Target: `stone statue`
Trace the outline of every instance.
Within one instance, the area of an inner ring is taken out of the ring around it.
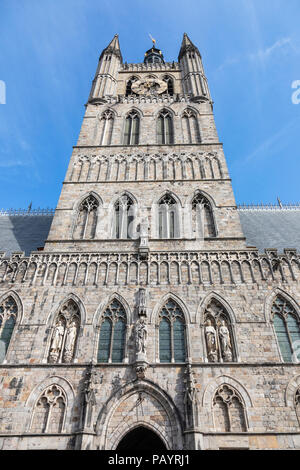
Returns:
[[[206,320],[205,334],[207,346],[208,358],[211,362],[216,362],[218,358],[217,349],[217,342],[216,331],[214,327],[213,328],[212,323],[210,319]]]
[[[145,316],[140,316],[140,317],[136,323],[135,331],[136,335],[136,353],[139,354],[146,354],[146,345],[148,333],[147,325],[146,324],[146,320]]]
[[[232,349],[229,330],[228,329],[225,320],[222,320],[218,331],[220,343],[221,351],[222,356],[225,361],[231,361],[232,359]]]
[[[65,329],[63,323],[64,322],[60,319],[59,319],[55,328],[54,331],[50,348],[50,352],[49,356],[50,362],[56,362],[58,359],[60,355],[61,351],[63,338]]]
[[[75,344],[77,333],[77,325],[75,321],[73,320],[67,330],[66,337],[64,352],[64,362],[69,362],[71,361],[73,357]]]

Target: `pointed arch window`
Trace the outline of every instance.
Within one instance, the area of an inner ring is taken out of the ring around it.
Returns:
[[[10,342],[14,328],[16,323],[18,312],[18,308],[16,302],[12,296],[8,296],[0,305],[0,364],[4,361]]]
[[[216,231],[213,213],[211,205],[208,199],[202,194],[198,193],[192,200],[192,218],[193,230],[196,234],[196,237],[203,238],[211,238],[216,237]]]
[[[101,126],[100,145],[111,145],[112,137],[114,122],[114,115],[112,111],[108,110],[106,110],[102,115],[100,120]]]
[[[92,195],[90,195],[82,201],[79,207],[77,221],[74,231],[74,239],[94,239],[95,235],[97,223],[97,218],[99,203],[97,199]]]
[[[131,77],[128,81],[126,85],[126,93],[125,91],[126,96],[132,95],[136,95],[135,94],[132,90],[132,84],[137,80],[139,79],[136,77]]]
[[[185,362],[186,358],[186,344],[185,321],[183,311],[176,302],[171,299],[169,299],[159,313],[159,354],[160,362]]]
[[[131,111],[126,117],[125,122],[124,143],[124,145],[137,145],[139,142],[139,133],[140,121],[139,114],[135,111]]]
[[[64,425],[66,409],[66,395],[62,388],[57,385],[53,384],[44,391],[36,403],[31,426],[31,433],[61,433]]]
[[[158,144],[164,144],[169,145],[174,143],[173,125],[171,113],[170,112],[166,110],[162,110],[158,116],[157,127]]]
[[[186,109],[182,115],[183,135],[185,143],[200,143],[200,135],[198,121],[196,114],[193,110],[189,109]]]
[[[71,299],[63,305],[58,314],[56,319],[50,344],[48,359],[48,363],[68,363],[72,362],[75,355],[80,325],[80,313],[78,305]]]
[[[208,362],[231,362],[236,360],[236,353],[234,349],[233,331],[229,316],[222,304],[216,300],[212,300],[206,308],[204,315],[204,327],[206,346]]]
[[[123,362],[125,349],[126,325],[126,313],[122,304],[115,298],[107,307],[103,315],[99,338],[97,362],[102,363],[116,363]]]
[[[118,200],[115,204],[114,208],[115,212],[115,238],[122,239],[126,239],[133,238],[133,232],[134,210],[134,203],[132,199],[127,195],[125,195],[118,199]]]
[[[219,432],[247,432],[246,425],[245,412],[243,402],[237,391],[233,388],[227,385],[222,385],[217,391],[214,397],[213,404],[213,411],[216,430]]]
[[[167,75],[163,77],[163,82],[164,80],[167,84],[167,93],[172,96],[174,93],[174,86],[172,77],[171,77]]]
[[[179,233],[178,222],[178,208],[177,203],[173,197],[169,194],[165,194],[160,200],[158,206],[158,232],[159,238],[177,238]]]
[[[300,358],[298,358],[296,353],[299,351],[300,337],[300,329],[299,318],[295,309],[289,301],[279,294],[275,299],[272,306],[272,317],[275,331],[277,338],[283,361],[286,362],[298,362]]]

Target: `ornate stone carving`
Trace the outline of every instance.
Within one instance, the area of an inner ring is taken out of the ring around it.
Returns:
[[[186,379],[185,378],[186,388],[184,398],[185,411],[186,423],[186,429],[198,427],[198,404],[199,406],[198,400],[197,391],[193,374],[192,368],[190,364],[188,364],[185,371]]]
[[[146,317],[142,314],[137,321],[135,327],[135,336],[136,348],[136,352],[138,356],[142,355],[145,356],[146,354],[146,347],[148,335],[148,331],[146,323]]]
[[[224,319],[222,320],[221,321],[221,325],[218,330],[220,343],[221,352],[222,356],[226,362],[231,361],[232,359],[232,348],[229,331]]]
[[[213,328],[212,323],[210,319],[208,319],[205,324],[205,333],[207,348],[208,359],[212,362],[216,362],[218,357],[217,352],[217,340],[216,331],[214,327]]]
[[[135,369],[136,371],[137,379],[141,380],[145,378],[145,375],[148,365],[147,363],[139,363],[141,364],[137,364]]]
[[[83,397],[82,420],[82,427],[83,429],[91,427],[93,423],[92,420],[94,406],[96,405],[96,394],[97,392],[95,388],[95,384],[97,383],[97,374],[92,364],[86,372],[86,379],[84,383]]]
[[[143,218],[140,224],[140,237],[139,252],[142,257],[146,257],[149,251],[149,223],[147,218]]]
[[[204,324],[205,326],[205,335],[207,351],[207,357],[210,362],[230,362],[233,360],[232,333],[227,313],[221,304],[217,300],[212,300],[207,308],[206,307]]]
[[[49,357],[48,359],[50,363],[64,362],[66,363],[71,362],[74,356],[80,321],[79,309],[77,305],[73,300],[69,300],[62,308],[59,313],[56,322],[50,346]]]

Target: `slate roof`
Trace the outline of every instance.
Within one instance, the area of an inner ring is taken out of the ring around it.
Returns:
[[[275,206],[273,209],[268,208],[264,209],[238,209],[242,227],[247,240],[247,246],[252,246],[257,248],[261,253],[266,248],[274,248],[278,249],[278,253],[282,253],[284,248],[292,248],[297,249],[300,253],[300,207],[293,209],[280,208]],[[53,213],[47,215],[38,213],[33,215],[0,215],[0,251],[5,252],[8,257],[13,251],[24,251],[25,255],[29,255],[31,251],[36,251],[38,247],[43,247],[49,232],[53,217]]]
[[[5,252],[5,256],[9,256],[13,251],[24,251],[25,255],[29,255],[31,251],[36,251],[38,247],[43,247],[46,239],[48,235],[53,217],[53,215],[0,215],[0,251]]]
[[[270,209],[248,210],[239,210],[239,214],[242,227],[247,240],[247,246],[256,246],[259,251],[263,252],[265,248],[278,248],[278,253],[282,253],[284,248],[294,248],[300,251],[300,208],[294,210],[292,209],[278,208],[275,210]]]

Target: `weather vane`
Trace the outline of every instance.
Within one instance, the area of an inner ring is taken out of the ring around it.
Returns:
[[[149,36],[153,43],[153,46],[155,46],[156,42],[156,40],[152,37],[150,33],[149,32]]]

